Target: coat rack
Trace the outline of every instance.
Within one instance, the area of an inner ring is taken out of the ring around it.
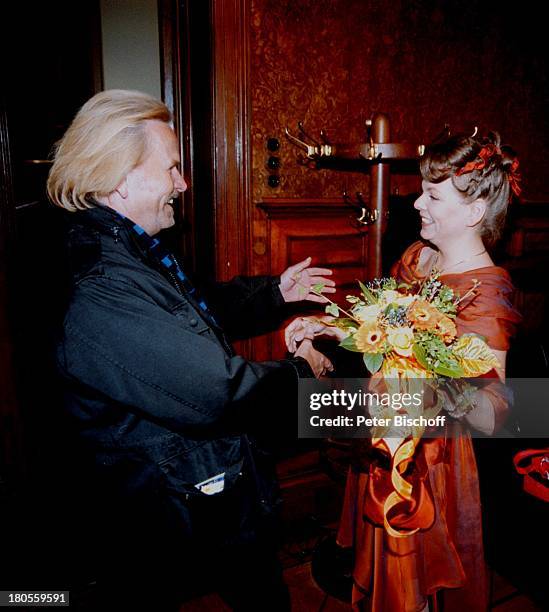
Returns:
[[[357,201],[353,203],[347,193],[343,194],[343,201],[354,206],[358,213],[357,224],[369,225],[368,270],[370,278],[380,277],[382,272],[382,255],[381,251],[382,237],[386,224],[390,185],[390,162],[417,159],[423,154],[425,147],[421,145],[390,142],[390,124],[388,116],[382,113],[376,113],[371,120],[366,120],[367,142],[355,144],[331,143],[322,129],[320,133],[320,139],[316,140],[305,131],[302,122],[298,123],[299,137],[291,133],[287,126],[284,132],[291,143],[305,151],[308,159],[318,162],[322,159],[344,159],[353,160],[362,159],[370,163],[370,201],[367,205],[361,194],[357,194]]]

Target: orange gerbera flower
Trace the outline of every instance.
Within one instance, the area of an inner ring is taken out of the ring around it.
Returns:
[[[361,325],[355,333],[354,336],[355,342],[357,349],[365,353],[379,353],[382,349],[385,335],[382,329],[378,326],[377,322],[366,322]]]
[[[446,316],[442,316],[436,325],[437,331],[441,336],[443,340],[447,343],[453,340],[457,335],[457,329],[455,323],[450,318]]]
[[[435,328],[437,324],[443,315],[431,304],[425,300],[420,299],[413,302],[410,306],[407,312],[407,318],[417,330],[427,330]]]

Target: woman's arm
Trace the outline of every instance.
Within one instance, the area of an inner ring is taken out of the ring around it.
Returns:
[[[488,388],[479,390],[475,396],[475,406],[465,417],[468,423],[477,430],[487,435],[492,435],[500,424],[504,421],[508,408],[507,398],[502,397],[498,392],[491,392]],[[505,383],[505,373],[506,357],[507,351],[491,349],[501,365],[495,369],[501,383]]]

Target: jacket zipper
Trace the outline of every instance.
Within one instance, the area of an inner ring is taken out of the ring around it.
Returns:
[[[177,291],[181,296],[185,297],[184,293],[183,293],[175,276],[170,269],[166,269],[169,275],[173,282],[172,284],[173,284]]]

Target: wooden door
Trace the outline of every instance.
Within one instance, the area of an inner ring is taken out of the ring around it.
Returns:
[[[352,215],[340,200],[304,200],[273,198],[264,200],[259,206],[266,216],[267,224],[266,249],[271,273],[276,274],[309,256],[313,257],[313,265],[331,268],[334,273],[333,278],[337,286],[337,292],[329,297],[344,307],[346,295],[356,292],[357,279],[363,280],[367,276],[368,262],[368,229],[364,226],[359,228],[353,224]],[[277,359],[284,358],[286,351],[283,341],[283,329],[278,332],[270,335],[255,344],[255,358],[260,359]],[[295,308],[296,312],[309,311],[322,314],[323,308],[311,304],[300,304]]]

